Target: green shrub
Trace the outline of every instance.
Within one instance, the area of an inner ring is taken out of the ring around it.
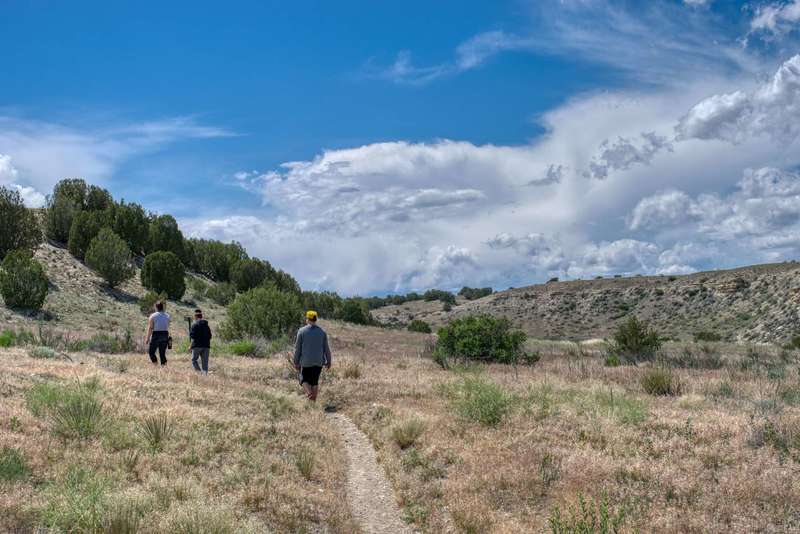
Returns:
[[[425,425],[423,421],[417,418],[413,418],[395,426],[392,430],[392,437],[397,445],[402,449],[405,449],[414,445],[423,433],[425,429]]]
[[[458,292],[458,295],[462,296],[468,300],[476,300],[492,294],[494,290],[490,287],[480,288],[472,288],[465,286]]]
[[[266,262],[256,258],[241,259],[233,265],[230,270],[230,280],[239,292],[244,292],[254,288],[262,284],[270,275],[274,273],[274,269]]]
[[[516,363],[522,359],[523,348],[526,336],[523,332],[512,329],[510,321],[505,318],[498,318],[488,315],[477,315],[459,318],[438,330],[438,338],[435,351],[438,359],[443,360],[460,357],[466,361],[471,360],[506,363]]]
[[[154,306],[157,301],[166,301],[168,297],[166,293],[162,292],[160,294],[152,291],[148,291],[143,297],[138,300],[139,308],[142,314],[149,315],[154,312]]]
[[[140,437],[144,440],[152,451],[160,451],[165,443],[172,435],[174,431],[174,424],[172,420],[165,415],[161,414],[147,417],[140,422],[137,432]]]
[[[206,292],[206,296],[214,302],[222,306],[228,306],[236,297],[236,288],[232,283],[226,282],[219,282],[209,286]]]
[[[233,355],[255,357],[266,357],[266,345],[262,340],[246,339],[232,342],[227,345],[228,349]]]
[[[117,354],[135,351],[135,343],[132,334],[130,330],[126,330],[122,336],[101,333],[81,342],[79,350],[108,354]]]
[[[428,333],[428,334],[432,332],[430,325],[426,322],[418,319],[414,319],[409,323],[408,327],[407,327],[409,331],[423,333]]]
[[[16,448],[4,447],[0,451],[0,481],[10,481],[19,480],[25,478],[29,475],[30,471],[23,456]]]
[[[164,251],[158,251],[147,255],[141,271],[141,281],[143,286],[157,293],[166,293],[171,300],[180,300],[185,292],[185,272],[184,267],[179,257],[172,252]]]
[[[662,345],[662,341],[657,332],[649,327],[648,323],[638,320],[637,316],[630,316],[626,322],[618,326],[608,344],[610,353],[631,362],[643,360],[651,360]]]
[[[100,211],[79,211],[74,215],[69,234],[68,248],[70,253],[77,258],[83,260],[90,244],[93,239],[99,234],[102,229],[111,225],[111,216],[110,212]]]
[[[425,301],[433,301],[438,300],[444,303],[452,305],[456,304],[456,300],[455,295],[447,291],[432,289],[424,293],[423,297]]]
[[[131,252],[127,244],[109,228],[103,228],[91,242],[87,251],[85,259],[88,266],[97,272],[107,283],[112,288],[133,277],[135,273],[135,269],[133,265]]]
[[[331,319],[335,317],[336,310],[342,306],[342,299],[338,294],[331,292],[304,291],[301,295],[304,310],[315,310],[320,318]]]
[[[66,474],[57,482],[50,483],[44,490],[45,498],[41,516],[44,526],[57,532],[101,532],[102,521],[106,508],[108,482],[88,469],[74,466],[69,468]]]
[[[56,406],[61,398],[70,391],[64,391],[64,388],[58,385],[49,383],[40,383],[35,385],[26,392],[26,404],[31,413],[37,417],[41,417],[47,414],[49,410]]]
[[[47,208],[45,214],[45,232],[48,238],[60,243],[67,243],[70,231],[75,214],[81,210],[80,205],[75,203],[73,200],[63,195],[53,195],[48,200]]]
[[[605,365],[609,367],[616,367],[621,365],[621,362],[618,356],[614,354],[607,354],[605,360]]]
[[[694,333],[694,342],[717,342],[722,341],[722,336],[718,333],[710,331],[700,331]]]
[[[488,426],[497,426],[510,409],[514,399],[502,387],[495,383],[478,378],[465,378],[461,384],[452,387],[449,391],[455,410],[462,418]]]
[[[6,306],[37,310],[41,308],[47,296],[49,281],[41,265],[28,251],[18,250],[7,254],[0,267],[0,292],[5,302]]]
[[[578,505],[570,505],[564,515],[557,505],[552,511],[548,522],[551,534],[616,534],[622,532],[626,517],[624,507],[615,510],[610,507],[606,496],[604,495],[599,502],[585,499],[582,494],[578,494]]]
[[[135,203],[127,204],[123,201],[114,207],[113,230],[119,237],[125,241],[130,250],[135,254],[142,255],[147,247],[149,236],[149,221],[143,207]]]
[[[167,252],[173,254],[182,261],[188,261],[188,252],[185,243],[184,237],[178,226],[177,221],[170,215],[161,215],[153,218],[150,222],[148,245],[146,251],[148,255],[158,252]]]
[[[28,353],[30,357],[40,359],[54,359],[58,356],[56,351],[52,347],[39,346],[29,348]]]
[[[209,284],[200,278],[191,275],[188,279],[188,283],[189,287],[195,296],[199,298],[203,298],[207,297],[207,292],[209,289]]]
[[[363,325],[369,325],[374,322],[368,308],[367,304],[363,299],[355,298],[343,299],[339,308],[336,313],[336,318],[343,321]]]
[[[229,281],[231,267],[242,259],[246,259],[248,255],[239,243],[232,242],[227,244],[215,240],[193,239],[185,241],[190,268],[218,282]]]
[[[7,348],[15,345],[16,343],[17,337],[15,332],[11,330],[4,330],[0,335],[0,347]]]
[[[303,313],[298,296],[293,293],[283,292],[271,285],[256,288],[238,295],[234,301],[230,304],[227,317],[220,329],[225,339],[257,338],[275,339],[286,335],[292,329],[301,324]]]
[[[0,261],[11,251],[20,249],[32,251],[42,242],[41,230],[35,216],[31,210],[26,208],[19,192],[0,185],[0,236]]]
[[[674,374],[672,370],[666,367],[659,366],[648,369],[645,373],[641,380],[642,386],[645,391],[652,395],[668,396],[679,395],[682,389],[680,380],[678,376]]]

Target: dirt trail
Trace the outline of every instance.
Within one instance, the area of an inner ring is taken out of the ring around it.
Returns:
[[[347,452],[348,464],[347,494],[353,517],[360,526],[364,534],[412,534],[413,530],[402,520],[400,510],[395,500],[393,490],[376,458],[376,453],[368,439],[347,417],[341,414],[330,414],[331,419],[341,435]]]

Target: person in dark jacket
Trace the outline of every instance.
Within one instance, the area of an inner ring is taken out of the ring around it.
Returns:
[[[190,328],[190,339],[191,341],[190,350],[192,354],[192,365],[195,370],[204,374],[208,374],[208,365],[211,343],[212,333],[207,321],[203,318],[203,314],[200,309],[196,309],[194,313],[194,321]],[[198,364],[198,358],[201,362],[202,368]]]

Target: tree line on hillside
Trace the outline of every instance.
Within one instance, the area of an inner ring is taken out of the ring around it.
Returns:
[[[238,297],[258,288],[269,287],[281,293],[282,302],[296,302],[295,312],[300,315],[303,308],[317,310],[320,316],[364,324],[374,324],[367,303],[361,298],[343,298],[332,292],[303,291],[298,283],[290,274],[275,268],[266,260],[250,257],[239,242],[224,243],[216,240],[185,238],[173,215],[149,213],[139,204],[116,201],[107,190],[76,178],[58,181],[39,218],[36,211],[26,208],[18,191],[0,186],[0,226],[5,230],[0,236],[0,292],[8,306],[38,310],[45,301],[49,284],[44,270],[32,254],[44,238],[67,247],[70,253],[100,275],[110,287],[116,287],[135,276],[134,257],[144,257],[140,276],[142,285],[150,290],[149,299],[161,297],[179,300],[185,295],[187,278],[194,287],[203,289],[202,295],[224,305],[232,305]],[[213,283],[208,283],[196,276],[187,276],[187,271],[206,277]],[[283,294],[293,296],[294,300],[282,299]]]

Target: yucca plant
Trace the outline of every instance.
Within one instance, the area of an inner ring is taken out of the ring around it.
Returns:
[[[165,441],[170,438],[174,430],[173,422],[166,414],[161,414],[148,417],[141,421],[138,430],[139,436],[147,443],[151,450],[155,452],[161,450]]]
[[[80,392],[77,394],[68,396],[64,401],[53,407],[50,415],[52,420],[55,433],[63,437],[85,439],[95,436],[101,431],[107,421],[104,411],[103,403],[87,392]]]

